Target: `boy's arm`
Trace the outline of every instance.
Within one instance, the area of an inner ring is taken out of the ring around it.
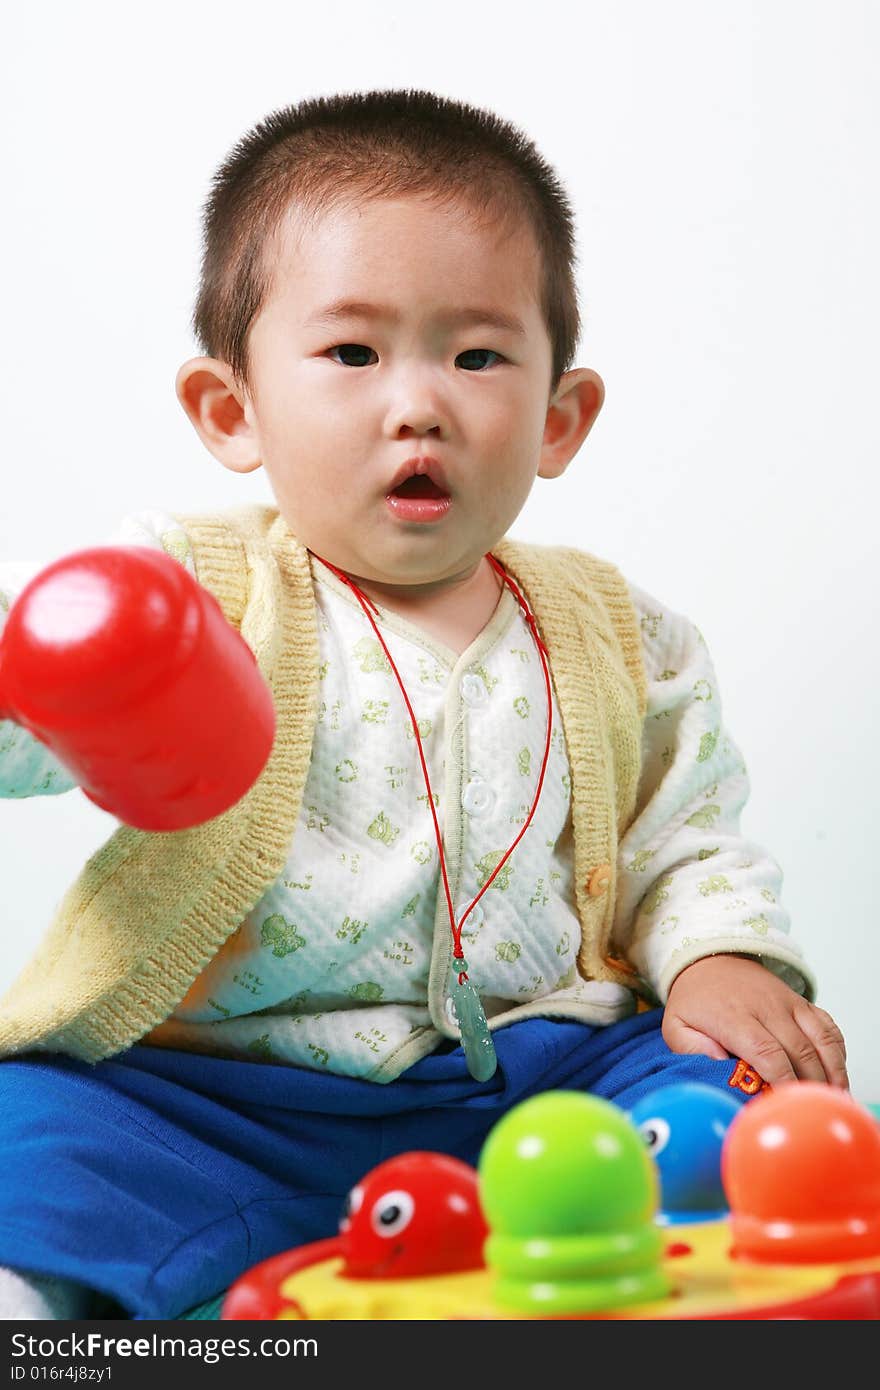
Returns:
[[[46,746],[20,725],[10,720],[0,720],[0,798],[10,799],[63,794],[79,784]],[[197,578],[191,549],[185,532],[170,514],[160,509],[147,509],[123,517],[115,534],[105,543],[111,545],[140,545],[163,549],[181,562],[193,576]],[[0,635],[3,629],[9,608],[31,579],[37,575],[47,562],[0,562]]]
[[[635,818],[620,843],[613,949],[627,957],[666,1007],[663,1034],[672,1051],[746,1057],[771,1083],[800,1076],[846,1083],[842,1038],[829,1016],[814,1006],[816,981],[797,944],[789,937],[789,917],[780,900],[783,873],[773,857],[741,833],[740,816],[750,788],[742,755],[723,725],[717,678],[703,637],[692,623],[631,585],[631,595],[641,622],[649,700],[643,730],[643,764]]]

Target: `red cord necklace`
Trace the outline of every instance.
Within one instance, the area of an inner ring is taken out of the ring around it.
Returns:
[[[478,994],[468,978],[466,961],[461,943],[461,931],[465,920],[505,864],[527,829],[537,809],[549,755],[552,726],[552,696],[547,660],[548,652],[526,600],[513,580],[492,554],[486,554],[489,561],[514,594],[532,633],[541,660],[547,695],[547,729],[545,749],[533,806],[521,830],[457,925],[450,892],[441,835],[434,805],[434,800],[416,718],[400,675],[370,610],[378,614],[378,608],[345,573],[316,554],[318,559],[353,591],[371,624],[395,675],[412,721],[433,820],[453,940],[453,965],[450,996],[461,1036],[462,1046],[469,1070],[476,1080],[488,1080],[494,1073],[496,1066],[495,1049]]]

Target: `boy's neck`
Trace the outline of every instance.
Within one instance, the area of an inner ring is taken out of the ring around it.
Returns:
[[[461,578],[425,586],[388,586],[360,580],[356,575],[348,576],[377,604],[413,622],[459,654],[466,650],[491,619],[496,610],[503,587],[503,582],[488,559],[484,556],[475,569]]]

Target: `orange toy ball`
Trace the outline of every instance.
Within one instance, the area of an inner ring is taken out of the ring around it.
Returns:
[[[880,1256],[880,1126],[868,1110],[844,1091],[818,1082],[797,1082],[763,1094],[746,1104],[730,1125],[722,1149],[720,1174],[729,1205],[734,1255],[762,1262],[785,1263],[833,1263]]]

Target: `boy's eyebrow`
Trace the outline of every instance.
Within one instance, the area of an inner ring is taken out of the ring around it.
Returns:
[[[305,327],[329,324],[348,318],[379,319],[396,322],[400,316],[392,308],[367,302],[341,299],[324,306],[306,320]],[[441,316],[441,320],[451,326],[485,326],[492,327],[521,336],[526,336],[525,326],[516,316],[493,309],[478,307],[455,310]]]

